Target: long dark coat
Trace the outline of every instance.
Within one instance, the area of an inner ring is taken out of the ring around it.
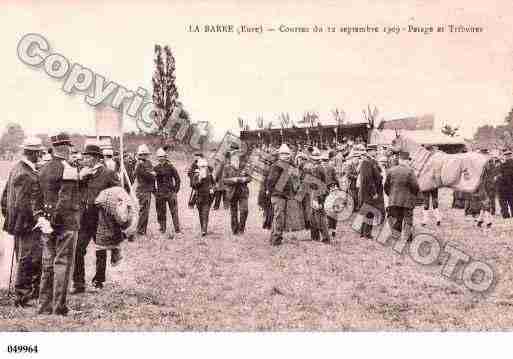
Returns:
[[[360,168],[360,186],[358,195],[359,201],[359,206],[366,204],[371,206],[379,210],[384,215],[385,212],[384,207],[384,200],[381,171],[377,163],[372,159],[366,158],[362,160]]]
[[[395,206],[398,207],[403,207],[413,209],[416,205],[419,188],[417,180],[413,169],[405,165],[400,165],[392,167],[388,172],[384,186],[385,193],[389,196],[388,206],[391,207]]]
[[[36,223],[35,214],[35,205],[37,197],[40,194],[38,182],[38,173],[27,164],[21,161],[14,166],[9,175],[8,180],[2,194],[1,205],[2,209],[2,213],[5,218],[3,230],[10,234],[15,235],[25,234],[31,232]]]
[[[499,172],[497,182],[497,188],[500,196],[507,196],[513,193],[513,159],[507,159],[504,163],[500,165],[498,172]]]

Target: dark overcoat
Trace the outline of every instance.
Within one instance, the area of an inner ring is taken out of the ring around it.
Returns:
[[[413,169],[405,165],[401,164],[393,167],[388,171],[384,186],[385,193],[389,196],[388,205],[390,207],[395,206],[409,208],[413,209],[415,207],[419,191],[418,182]]]
[[[31,232],[36,223],[35,210],[36,198],[40,195],[37,172],[26,163],[20,160],[12,169],[9,174],[8,179],[2,194],[1,204],[2,214],[5,218],[3,230],[10,234],[15,235],[25,234]]]

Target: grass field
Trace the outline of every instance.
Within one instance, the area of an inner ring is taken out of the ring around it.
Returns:
[[[79,312],[69,317],[35,316],[35,308],[19,309],[12,306],[5,287],[0,292],[0,331],[135,331],[139,330],[190,331],[246,330],[253,331],[284,330],[307,331],[311,330],[334,331],[386,330],[390,331],[437,330],[509,330],[513,328],[513,274],[510,257],[513,251],[511,223],[497,217],[492,229],[480,229],[464,219],[462,210],[449,209],[451,194],[449,190],[442,190],[441,207],[445,213],[442,227],[431,225],[424,229],[446,242],[450,242],[472,257],[492,265],[498,281],[494,289],[485,296],[473,294],[462,285],[446,279],[440,273],[443,262],[429,267],[419,265],[407,256],[402,256],[374,241],[361,239],[345,224],[339,226],[336,242],[330,245],[310,241],[307,233],[299,233],[296,239],[289,236],[281,247],[270,247],[269,232],[261,229],[261,214],[255,202],[256,186],[251,188],[250,211],[246,234],[242,236],[231,236],[228,211],[212,211],[209,228],[211,233],[205,240],[201,240],[197,213],[186,206],[189,191],[183,164],[178,169],[185,183],[179,195],[180,216],[183,234],[173,240],[159,233],[153,202],[148,237],[132,243],[123,242],[124,262],[117,267],[108,269],[105,289],[95,292],[91,288],[83,295],[69,297],[70,307]],[[94,247],[89,247],[86,270],[86,280],[90,281],[94,273]],[[0,164],[0,173],[6,174],[10,165]],[[168,228],[172,227],[168,217]],[[416,221],[421,217],[416,213]]]

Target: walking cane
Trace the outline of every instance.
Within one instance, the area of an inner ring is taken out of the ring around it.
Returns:
[[[12,254],[11,263],[10,272],[9,281],[8,292],[8,296],[12,295],[11,294],[12,276],[14,262],[14,258],[15,250],[13,247]]]
[[[194,189],[192,189],[190,194],[188,202],[188,206],[190,209],[194,208],[195,203],[192,202],[194,201],[192,201],[195,195],[196,190]]]

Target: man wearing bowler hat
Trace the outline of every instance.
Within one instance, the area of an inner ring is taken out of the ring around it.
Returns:
[[[85,150],[83,153],[85,166],[79,173],[82,197],[82,203],[83,209],[80,222],[80,229],[78,233],[78,239],[73,276],[73,289],[72,294],[76,294],[85,292],[85,269],[84,260],[86,253],[87,247],[92,239],[95,240],[98,227],[99,209],[95,204],[95,200],[102,190],[116,186],[120,186],[120,182],[116,172],[106,167],[102,160],[103,158],[102,151],[98,145],[91,144],[86,146]],[[95,288],[102,289],[105,278],[107,255],[107,249],[96,249],[96,273],[92,281]],[[112,254],[111,260],[113,264],[117,264],[119,260],[119,252],[114,250]]]
[[[63,132],[50,138],[53,148],[53,158],[40,170],[39,183],[42,195],[36,203],[36,207],[43,212],[38,218],[36,226],[42,233],[41,240],[43,253],[42,258],[43,263],[38,312],[40,314],[50,314],[67,315],[69,311],[67,304],[67,296],[69,280],[71,274],[79,226],[79,214],[80,202],[78,169],[69,164],[71,150],[73,146],[69,134]]]

